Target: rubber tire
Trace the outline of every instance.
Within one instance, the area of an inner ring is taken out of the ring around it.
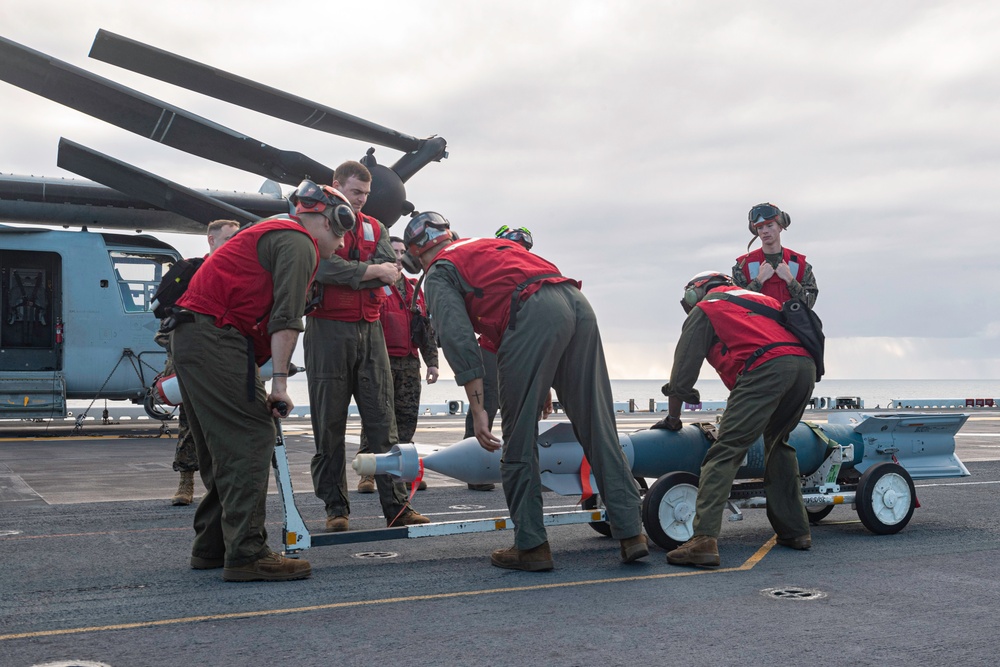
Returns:
[[[591,522],[589,524],[592,529],[603,536],[608,537],[612,536],[610,524],[605,521]],[[596,509],[601,505],[600,494],[595,494],[581,503],[582,510],[592,510]],[[640,495],[644,495],[649,490],[645,478],[635,478],[640,490]]]
[[[833,505],[826,505],[813,508],[806,506],[809,523],[813,525],[818,524],[832,512],[835,506]]]
[[[693,529],[688,531],[690,534],[678,534],[676,528],[671,526],[664,527],[661,523],[660,510],[669,494],[681,487],[681,496],[667,500],[668,507],[673,500],[686,504],[685,510],[689,510],[690,514],[685,523],[689,529],[694,517],[694,503],[696,499],[699,480],[699,476],[686,472],[671,472],[660,477],[650,487],[643,499],[641,514],[647,536],[656,544],[666,550],[671,550],[690,539],[693,534]],[[667,534],[669,529],[674,535]],[[672,496],[677,496],[676,491]]]
[[[895,463],[883,462],[870,467],[860,478],[855,499],[856,509],[862,524],[873,533],[881,535],[894,534],[903,529],[911,519],[916,505],[916,496],[914,484],[908,472],[901,466]],[[900,492],[903,487],[908,491],[908,497]],[[899,505],[900,499],[907,505]]]

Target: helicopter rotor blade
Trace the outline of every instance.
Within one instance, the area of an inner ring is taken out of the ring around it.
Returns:
[[[301,153],[279,149],[82,69],[0,37],[0,78],[14,85],[127,130],[194,155],[292,185],[306,178],[322,183],[332,183],[333,170]]]
[[[88,180],[0,174],[0,219],[5,222],[38,223],[50,225],[81,226],[122,230],[205,234],[205,225],[149,204],[145,201],[125,194],[117,190]],[[262,217],[289,213],[288,202],[284,198],[271,194],[213,190],[198,190],[206,195]]]
[[[243,224],[260,220],[258,216],[209,196],[123,162],[67,139],[60,138],[56,165],[160,208],[206,225],[215,219],[234,219]]]
[[[416,138],[343,112],[172,53],[102,29],[95,38],[89,56],[140,74],[293,123],[336,135],[372,143],[406,152],[418,151],[423,142]]]

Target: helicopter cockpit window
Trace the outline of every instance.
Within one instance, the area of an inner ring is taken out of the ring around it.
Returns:
[[[174,261],[174,257],[164,254],[134,252],[111,250],[110,256],[126,312],[149,312],[154,295],[164,274],[170,269]]]

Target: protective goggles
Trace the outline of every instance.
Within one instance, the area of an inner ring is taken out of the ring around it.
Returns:
[[[520,243],[530,250],[533,245],[533,241],[531,233],[526,227],[522,227],[514,229],[509,228],[507,225],[503,225],[496,232],[496,237],[515,242]]]
[[[338,224],[345,232],[353,229],[355,222],[353,211],[346,199],[335,189],[331,186],[320,186],[309,180],[303,180],[295,191],[289,195],[288,200],[295,208],[295,214],[308,213],[324,213]],[[350,209],[349,213],[345,210],[341,210],[341,206]],[[328,212],[329,207],[335,210]]]
[[[427,243],[450,230],[450,223],[441,215],[435,212],[424,212],[413,219],[407,226],[404,242],[408,249],[413,245],[418,249],[423,248]]]
[[[761,224],[781,214],[780,208],[768,203],[755,205],[749,212],[749,222],[753,225]]]

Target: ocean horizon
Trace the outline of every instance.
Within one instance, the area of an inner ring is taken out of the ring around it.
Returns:
[[[865,409],[886,408],[893,400],[932,399],[1000,399],[1000,380],[884,380],[862,379],[858,380],[824,379],[813,390],[813,398],[856,397],[862,399]],[[647,410],[651,398],[658,402],[666,400],[660,390],[666,380],[611,379],[613,398],[616,402],[635,401],[637,409]],[[450,377],[432,385],[422,384],[421,404],[440,404],[455,400],[466,402],[465,390]],[[703,401],[725,401],[729,392],[719,379],[701,379],[696,385]],[[289,378],[289,393],[298,406],[308,404],[307,378],[302,375]]]

